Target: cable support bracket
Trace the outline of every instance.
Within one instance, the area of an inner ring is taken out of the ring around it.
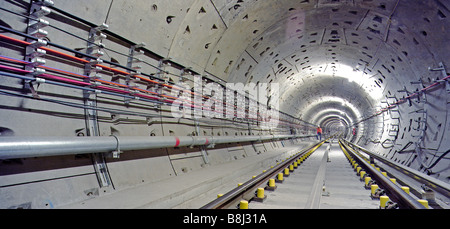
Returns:
[[[53,12],[46,6],[53,6],[53,1],[45,0],[41,0],[39,1],[32,1],[29,11],[29,18],[27,26],[27,34],[37,38],[36,40],[29,38],[26,40],[30,44],[26,46],[25,53],[25,61],[29,62],[25,66],[25,70],[30,71],[27,75],[31,77],[35,77],[35,80],[24,80],[23,89],[31,91],[33,98],[40,98],[35,87],[35,86],[46,82],[41,78],[36,78],[36,77],[45,73],[45,69],[39,67],[46,64],[46,61],[44,57],[47,52],[39,47],[47,46],[48,42],[44,39],[47,37],[48,33],[47,31],[42,29],[50,24],[47,20],[41,18]]]
[[[450,75],[448,74],[444,65],[443,62],[441,62],[438,64],[438,68],[434,68],[430,67],[427,69],[430,71],[440,71],[442,75],[442,78],[440,79],[438,79],[434,82],[441,83],[446,83],[445,87],[447,92],[450,93],[450,80],[449,82]]]
[[[117,159],[121,158],[120,157],[120,153],[121,154],[124,152],[120,150],[120,142],[118,137],[114,135],[109,135],[115,138],[117,143],[117,145],[116,150],[112,151],[111,154],[112,158]]]

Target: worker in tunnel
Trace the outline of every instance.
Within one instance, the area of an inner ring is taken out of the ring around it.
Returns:
[[[317,139],[321,141],[322,133],[322,129],[319,125],[317,128]]]

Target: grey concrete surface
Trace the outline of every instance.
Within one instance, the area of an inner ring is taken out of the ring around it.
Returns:
[[[164,208],[199,208],[215,199],[219,193],[224,193],[236,187],[238,183],[242,183],[252,178],[252,176],[260,174],[263,170],[296,153],[308,144],[301,145],[289,147],[278,150],[274,150],[263,155],[254,156],[235,161],[207,167],[203,169],[164,180],[117,191],[113,193],[77,203],[60,207],[64,209],[120,209],[149,208],[153,209]]]
[[[313,209],[377,209],[380,201],[371,199],[370,194],[370,190],[365,190],[363,181],[361,182],[343,153],[340,149],[338,143],[333,143],[328,154],[329,161],[326,164],[326,170],[324,180],[320,180],[320,187],[325,186],[325,191],[321,188],[318,193],[320,197],[319,205]],[[250,202],[249,209],[307,209],[315,193],[311,193],[312,188],[316,180],[317,173],[328,144],[325,144],[314,153],[291,174],[283,183],[277,185],[277,189],[272,192],[266,191],[267,199],[262,203],[254,202]]]
[[[89,22],[80,22],[55,11],[42,17],[52,25],[41,28],[49,33],[43,39],[86,54],[90,30],[104,23],[108,25],[108,32],[119,35],[124,41],[110,36],[101,40],[104,61],[118,62],[122,66],[138,67],[136,63],[128,63],[132,46],[144,42],[146,46],[139,71],[146,75],[143,79],[158,77],[158,84],[137,80],[106,70],[98,73],[102,80],[147,90],[172,96],[179,96],[180,90],[160,86],[167,83],[194,85],[194,76],[202,76],[203,82],[242,83],[254,89],[258,84],[264,94],[264,104],[268,104],[282,112],[281,119],[294,122],[266,129],[252,120],[218,119],[202,118],[198,120],[173,118],[169,103],[161,106],[141,100],[130,100],[106,94],[90,95],[99,110],[92,122],[88,122],[90,109],[84,106],[84,91],[43,83],[33,84],[41,100],[33,99],[23,80],[0,75],[0,136],[33,137],[87,136],[91,125],[98,123],[98,136],[233,136],[285,134],[315,134],[314,126],[321,125],[326,136],[341,132],[345,138],[396,162],[449,183],[450,115],[449,82],[442,80],[449,73],[450,1],[446,0],[245,0],[95,0],[53,0],[54,7]],[[105,155],[84,155],[5,160],[0,162],[0,208],[55,208],[86,201],[86,206],[102,198],[113,200],[115,195],[127,196],[122,190],[133,189],[142,197],[152,185],[162,181],[181,192],[185,187],[169,183],[197,173],[200,178],[213,167],[241,161],[292,146],[301,142],[275,141],[241,145],[235,144],[212,148],[166,148],[149,151],[125,152],[118,160]],[[11,29],[26,33],[29,28],[28,19],[31,0],[17,1],[0,1],[2,35],[21,40],[26,38],[5,30]],[[44,57],[47,66],[79,74],[95,76],[87,64],[46,53]],[[0,55],[25,61],[26,47],[3,38],[0,42]],[[96,77],[82,79],[78,76],[49,71],[57,76],[72,80],[84,80],[97,84]],[[0,65],[25,69],[22,63],[0,59]],[[147,206],[131,195],[132,202],[116,205],[124,207]],[[194,203],[163,205],[161,200],[157,207],[197,207]],[[337,197],[340,190],[331,183],[330,193]],[[131,88],[111,86],[116,90],[127,90]],[[54,48],[70,56],[75,53]],[[155,199],[163,199],[163,194],[155,194]],[[105,64],[121,71],[130,70]],[[432,89],[417,93],[433,84]],[[205,164],[205,153],[211,162]],[[111,181],[101,185],[102,178]],[[192,195],[178,199],[190,200]],[[317,167],[310,166],[312,175]],[[210,186],[212,196],[216,189]]]

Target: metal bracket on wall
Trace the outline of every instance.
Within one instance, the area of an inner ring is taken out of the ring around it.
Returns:
[[[434,68],[430,67],[427,69],[430,71],[440,71],[442,73],[442,77],[444,78],[448,76],[448,74],[447,73],[444,65],[443,62],[440,62],[438,68]]]
[[[192,75],[192,68],[190,67],[187,68],[185,68],[181,69],[180,75],[179,78],[179,83],[186,82],[188,79],[189,78],[185,76],[189,76]]]
[[[417,137],[418,139],[419,140],[415,143],[419,143],[416,145],[418,145],[423,142],[423,141],[425,137],[427,119],[428,116],[426,108],[422,111],[416,113],[423,113],[423,118],[419,123],[419,127],[417,128],[413,128],[414,130],[419,131],[420,131],[420,134],[418,135],[410,135],[413,137]],[[421,123],[423,123],[423,127],[421,129],[420,124]]]
[[[54,4],[53,1],[45,0],[39,1],[32,1],[31,3],[27,28],[27,34],[37,38],[39,40],[27,39],[31,44],[26,47],[25,52],[25,61],[30,62],[25,66],[25,70],[30,71],[29,76],[37,77],[38,76],[45,73],[45,69],[39,68],[39,66],[47,64],[44,56],[46,55],[46,51],[39,48],[47,45],[46,36],[47,38],[48,32],[42,28],[44,28],[49,25],[49,22],[42,17],[44,17],[52,12],[47,6],[51,6]],[[44,83],[46,81],[31,81],[25,80],[24,85],[24,89],[31,91],[34,98],[40,98],[35,87],[36,84]]]
[[[414,93],[412,93],[407,90],[406,86],[404,86],[404,89],[396,91],[401,93],[402,92],[406,93],[406,97],[408,98],[407,100],[410,107],[412,106],[412,102],[410,98],[409,97],[409,96]]]
[[[442,79],[436,80],[436,81],[440,83],[441,82],[445,82],[446,91],[449,93],[450,93],[450,85],[449,76],[450,76],[447,72],[443,63],[444,62],[440,62],[438,68],[434,68],[430,67],[427,69],[430,71],[440,71],[442,75]]]
[[[114,135],[110,135],[115,138],[117,142],[117,145],[116,150],[112,151],[110,155],[111,156],[113,157],[111,158],[118,159],[120,158],[120,154],[124,152],[122,150],[121,152],[120,146],[120,142],[118,137]]]
[[[89,62],[85,64],[85,69],[84,74],[90,77],[85,79],[85,82],[91,83],[91,79],[97,79],[102,77],[98,74],[102,71],[102,67],[96,66],[104,61],[100,59],[103,55],[101,48],[105,46],[100,42],[107,37],[100,31],[107,29],[109,25],[103,24],[93,28],[92,27],[89,34],[87,46],[86,53],[93,56],[98,57],[97,59],[86,58]],[[97,119],[97,114],[96,110],[92,109],[85,109],[86,123],[86,131],[88,136],[99,136],[99,131]],[[84,95],[85,105],[88,107],[96,107],[97,103],[96,101],[97,97],[96,93],[93,93],[89,90],[85,90]]]
[[[104,156],[104,154],[98,153],[96,154],[92,154],[91,158],[93,163],[95,172],[100,186],[100,188],[107,188],[112,187],[112,183],[108,170]]]
[[[165,66],[170,65],[171,64],[167,62],[170,61],[170,58],[162,58],[164,59],[160,59],[158,65],[158,70],[155,75],[159,78],[164,80],[164,82],[166,85],[169,81],[169,77],[165,75],[166,71],[165,70]],[[160,93],[160,91],[158,91],[156,92]]]
[[[100,42],[107,37],[102,31],[108,29],[108,25],[103,24],[101,25],[90,29],[88,40],[86,53],[90,55],[99,58],[97,59],[86,58],[89,62],[85,64],[85,69],[84,74],[90,77],[85,79],[85,82],[93,83],[90,80],[101,78],[99,74],[103,69],[97,65],[103,62],[100,58],[105,54],[101,50],[105,46]],[[97,94],[93,93],[89,90],[85,90],[83,93],[85,106],[86,104],[85,114],[86,132],[87,136],[100,136],[97,114],[96,109],[89,109],[88,107],[97,107]],[[99,184],[100,188],[113,188],[112,181],[109,175],[108,169],[106,164],[105,155],[101,153],[91,154],[92,161]]]
[[[198,147],[202,150],[201,151],[202,158],[205,164],[209,164],[210,162],[209,160],[207,151],[205,146],[200,146]],[[200,132],[199,123],[198,119],[195,119],[195,128],[198,135],[200,135]]]
[[[136,87],[135,81],[139,80],[133,76],[137,75],[141,74],[140,70],[142,69],[142,66],[138,64],[142,63],[142,59],[141,59],[137,57],[145,54],[143,50],[139,49],[142,48],[146,46],[146,45],[143,41],[142,43],[135,45],[131,46],[129,50],[129,53],[127,62],[127,66],[129,69],[133,69],[135,71],[129,70],[126,71],[130,74],[126,76],[126,82],[127,88],[125,88],[126,91],[130,91],[130,95],[134,95],[134,89],[132,88]],[[124,98],[124,104],[129,105],[131,98]]]

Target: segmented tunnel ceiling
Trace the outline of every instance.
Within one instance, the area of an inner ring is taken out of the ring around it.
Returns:
[[[432,81],[426,66],[433,66],[449,48],[442,48],[442,34],[445,30],[444,20],[448,14],[449,2],[434,0],[430,1],[382,0],[279,0],[275,1],[249,0],[222,0],[200,1],[189,0],[172,2],[169,6],[162,1],[153,1],[145,8],[148,18],[140,18],[137,25],[129,26],[127,30],[136,37],[146,37],[152,49],[213,78],[219,78],[227,82],[280,83],[280,109],[302,119],[309,120],[318,110],[329,109],[337,109],[347,114],[352,121],[375,112],[382,98],[396,93],[403,86],[410,91],[418,90],[417,86],[407,83],[420,80]],[[122,1],[120,7],[112,7],[112,11],[117,10],[128,14],[141,9],[133,8],[134,1]],[[150,22],[152,28],[160,28],[154,35],[138,27]],[[319,103],[329,97],[341,98],[342,103]],[[115,16],[106,21],[113,28],[119,19]],[[438,30],[430,30],[430,24],[437,25]],[[347,112],[349,107],[345,103],[352,104],[352,112]],[[158,34],[163,34],[159,39],[150,39]],[[153,23],[160,23],[162,27],[153,26]],[[130,19],[128,23],[137,23]]]
[[[264,21],[252,31],[257,35],[238,59],[229,77],[230,81],[274,82],[281,83],[281,92],[282,110],[287,110],[301,118],[312,122],[313,114],[325,109],[337,109],[348,114],[353,121],[360,119],[362,114],[374,113],[375,109],[383,95],[390,96],[405,85],[409,91],[417,90],[408,82],[417,81],[427,75],[426,60],[432,61],[435,54],[440,52],[430,51],[429,36],[437,35],[429,29],[429,23],[441,20],[446,17],[442,11],[448,10],[443,6],[435,7],[438,1],[263,1],[241,1],[236,13],[253,21]],[[343,103],[323,102],[326,97],[337,97],[353,105],[358,111],[348,112]],[[222,11],[230,11],[230,7]]]
[[[448,66],[450,57],[449,32],[450,1],[446,0],[153,0],[57,0],[54,5],[57,11],[44,17],[50,21],[46,38],[54,44],[50,48],[67,47],[63,53],[65,58],[50,54],[43,59],[55,70],[56,76],[50,75],[46,84],[36,85],[43,101],[31,101],[28,95],[17,94],[24,87],[23,82],[9,77],[1,77],[4,84],[2,91],[19,98],[4,97],[1,112],[7,122],[0,129],[0,134],[7,136],[87,136],[90,130],[86,122],[92,108],[80,106],[81,98],[80,87],[62,87],[48,83],[55,79],[65,82],[80,82],[71,80],[72,76],[95,76],[81,85],[98,85],[96,72],[86,73],[90,64],[73,61],[72,49],[86,51],[86,39],[90,31],[103,23],[108,25],[108,39],[104,39],[106,71],[101,74],[108,84],[99,90],[81,88],[98,94],[99,114],[96,119],[100,136],[142,137],[147,136],[235,136],[281,134],[296,134],[307,136],[314,134],[314,128],[297,124],[298,119],[273,129],[266,129],[252,122],[245,123],[230,121],[205,120],[201,122],[168,118],[166,109],[155,105],[155,96],[143,103],[166,80],[176,83],[183,80],[184,69],[191,67],[194,73],[218,81],[260,84],[279,83],[280,110],[308,122],[322,125],[325,130],[358,123],[356,135],[347,127],[347,139],[393,161],[449,182],[450,178],[448,163],[450,119],[449,83],[442,79],[443,72],[427,69],[438,67],[440,62]],[[166,178],[204,167],[205,158],[191,155],[203,155],[203,151],[169,149],[125,154],[121,161],[107,162],[117,188]],[[20,166],[26,172],[7,182],[11,193],[22,193],[22,184],[30,185],[29,171],[50,165],[51,170],[33,178],[33,195],[48,196],[40,193],[57,186],[65,190],[61,183],[48,183],[48,175],[67,185],[69,191],[84,195],[98,185],[90,158],[75,157],[79,162],[67,162],[71,166],[78,163],[87,163],[89,168],[83,166],[63,173],[53,168],[66,163],[57,157],[54,163],[46,158],[29,160],[14,160],[8,167]],[[133,60],[125,54],[137,48],[133,44],[146,43],[141,79],[159,77],[157,84],[145,82],[131,82],[147,89],[140,97],[125,96],[132,87],[124,76],[133,71],[109,71],[117,67],[122,69]],[[0,1],[0,5],[13,13],[2,13],[2,27],[24,32],[30,26],[22,16],[29,15],[28,1]],[[24,53],[23,47],[13,45],[26,43],[19,34],[5,33],[4,38],[12,37],[16,42],[2,41],[7,49],[0,54],[17,59],[7,64],[21,66]],[[206,149],[212,160],[220,163],[235,159],[246,150],[242,147],[227,146]],[[381,109],[402,100],[401,105],[379,115],[372,116]],[[28,202],[28,193],[14,199],[7,206]],[[417,92],[435,84],[431,91]],[[73,189],[73,182],[81,184],[78,189]],[[62,16],[61,12],[73,14],[69,17]],[[262,153],[254,147],[249,152]],[[106,90],[121,91],[113,95]],[[283,115],[283,119],[289,122],[291,117]],[[163,58],[171,58],[170,63]],[[412,94],[419,94],[407,99]]]
[[[446,21],[450,6],[448,1],[433,0],[425,1],[413,0],[255,0],[188,0],[167,2],[162,0],[144,2],[119,0],[111,1],[104,0],[101,7],[92,7],[96,13],[90,12],[89,4],[76,4],[70,1],[60,7],[74,13],[83,5],[88,20],[107,23],[113,31],[117,30],[121,34],[131,34],[136,42],[144,41],[150,50],[191,68],[198,73],[228,82],[276,83],[280,83],[280,110],[305,120],[319,122],[325,118],[315,115],[320,111],[329,111],[331,116],[336,109],[347,115],[341,117],[352,123],[377,111],[381,106],[380,101],[396,94],[400,97],[399,90],[416,91],[422,86],[409,83],[422,80],[426,85],[437,78],[426,69],[445,59],[450,48],[445,45]]]

